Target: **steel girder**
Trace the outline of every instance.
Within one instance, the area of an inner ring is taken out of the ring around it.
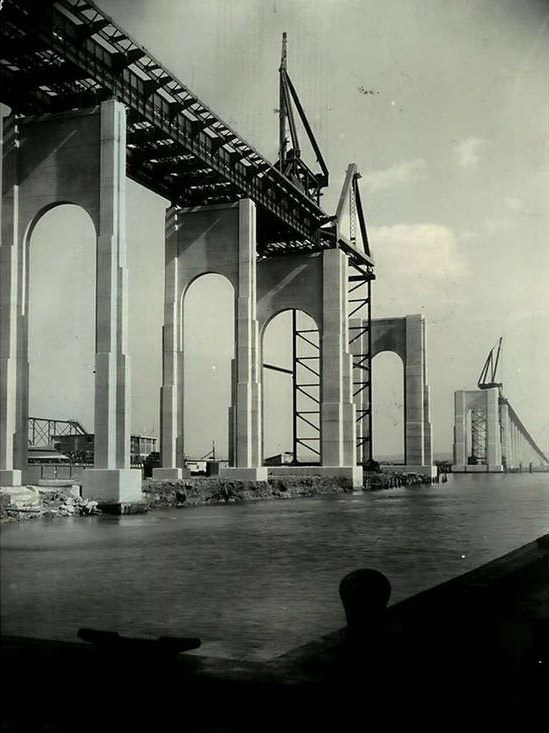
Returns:
[[[186,206],[235,201],[248,196],[276,223],[274,239],[284,241],[290,251],[294,243],[314,242],[322,248],[319,231],[325,215],[318,205],[255,150],[144,49],[92,3],[81,0],[61,0],[30,3],[23,0],[5,0],[2,10],[0,68],[2,99],[21,115],[41,114],[91,106],[114,96],[128,107],[128,175],[179,205]],[[271,226],[260,226],[261,235],[260,250],[272,240]],[[173,156],[157,157],[154,145],[165,145]],[[193,163],[182,174],[180,164],[182,155]]]

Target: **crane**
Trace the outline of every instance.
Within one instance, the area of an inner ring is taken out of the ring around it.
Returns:
[[[498,343],[493,346],[488,355],[483,367],[477,383],[478,388],[483,390],[498,387],[501,393],[504,385],[500,382],[496,382],[496,374],[500,357],[502,343],[503,337],[500,337]],[[497,349],[495,356],[493,352]]]

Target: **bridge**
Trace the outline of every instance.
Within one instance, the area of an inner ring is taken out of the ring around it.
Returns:
[[[315,335],[305,335],[295,321],[294,337],[318,343],[314,412],[306,410],[294,399],[294,424],[314,424],[316,465],[306,469],[360,486],[363,472],[357,455],[371,457],[371,362],[367,335],[371,327],[371,283],[374,271],[359,188],[360,172],[350,163],[336,212],[327,214],[319,204],[330,175],[288,70],[285,33],[279,70],[279,160],[270,163],[143,47],[92,2],[81,0],[48,0],[31,6],[23,0],[4,0],[0,28],[0,101],[11,109],[2,126],[2,238],[0,247],[2,288],[0,374],[0,485],[19,485],[27,465],[28,373],[28,275],[31,233],[39,218],[52,207],[68,202],[83,207],[91,217],[97,237],[95,399],[95,464],[83,476],[83,493],[107,503],[122,504],[141,500],[139,476],[130,468],[130,360],[127,350],[127,283],[125,213],[125,184],[127,176],[169,200],[165,232],[166,254],[161,403],[162,466],[155,473],[160,478],[179,478],[184,464],[182,328],[187,287],[198,277],[211,271],[225,276],[234,287],[236,304],[232,402],[228,416],[231,465],[226,476],[259,480],[268,477],[262,454],[262,339],[267,322],[283,310],[304,311],[315,319]],[[306,389],[297,376],[306,358],[295,352],[294,395]],[[304,147],[312,150],[314,160],[305,160]],[[294,446],[305,440],[295,429]]]
[[[48,0],[31,6],[24,0],[5,0],[2,10],[0,81],[3,101],[19,115],[43,115],[89,108],[111,99],[119,100],[126,107],[126,172],[128,176],[181,207],[234,203],[247,197],[257,205],[257,253],[263,257],[282,252],[313,251],[335,247],[333,220],[319,206],[322,188],[328,185],[328,174],[292,83],[284,69],[281,116],[294,99],[321,165],[321,172],[315,173],[300,159],[300,152],[295,146],[288,150],[286,141],[278,165],[271,164],[146,50],[93,3],[82,0]],[[373,262],[366,251],[358,252],[343,236],[337,242],[357,264],[371,266]],[[294,114],[289,119],[293,135],[297,132]],[[282,141],[286,130],[281,126]]]
[[[476,390],[460,390],[455,392],[454,427],[454,459],[453,472],[475,472],[532,471],[549,471],[549,459],[531,435],[504,394],[503,384],[496,380],[503,338],[500,338],[497,345],[490,350],[479,377]]]
[[[0,244],[0,332],[0,486],[20,485],[27,466],[29,261],[32,257],[31,234],[41,215],[56,206],[70,202],[87,210],[97,236],[94,467],[83,474],[83,494],[107,504],[123,505],[141,501],[140,475],[130,467],[131,373],[127,344],[128,329],[125,192],[128,177],[170,200],[165,223],[165,275],[161,412],[161,464],[154,476],[170,480],[182,477],[185,455],[183,408],[185,397],[182,338],[187,288],[207,272],[223,275],[235,292],[235,357],[232,364],[232,393],[228,416],[230,466],[221,470],[224,478],[265,480],[269,473],[315,474],[339,480],[353,487],[362,487],[362,467],[373,459],[372,420],[372,357],[383,349],[398,352],[405,365],[405,431],[406,469],[432,473],[430,409],[425,357],[425,325],[420,315],[372,321],[372,283],[375,273],[359,186],[360,173],[355,163],[349,164],[335,213],[321,208],[322,192],[329,184],[329,172],[288,70],[285,34],[279,70],[279,159],[270,163],[154,57],[90,0],[48,0],[31,6],[23,0],[3,0],[0,29],[0,101],[10,108],[2,124],[2,238]],[[270,320],[285,310],[293,313],[293,466],[263,466],[263,373],[263,337]],[[298,465],[298,446],[310,448],[315,465]],[[316,327],[304,330],[297,316],[302,311],[312,318]],[[305,160],[304,149],[311,149],[313,160]]]

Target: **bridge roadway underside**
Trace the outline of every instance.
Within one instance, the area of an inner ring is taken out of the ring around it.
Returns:
[[[506,398],[501,395],[497,387],[487,389],[466,391],[460,390],[455,392],[454,449],[454,459],[453,472],[497,472],[523,470],[540,471],[549,471],[549,460],[533,439]]]
[[[319,234],[321,224],[327,217],[315,200],[285,176],[199,99],[178,79],[92,2],[81,0],[45,0],[30,7],[26,0],[3,0],[0,28],[0,101],[10,106],[16,115],[33,116],[89,109],[115,98],[127,109],[127,133],[125,144],[128,176],[179,206],[189,207],[236,202],[249,197],[258,207],[257,249],[260,256],[275,251],[309,251],[330,246]]]

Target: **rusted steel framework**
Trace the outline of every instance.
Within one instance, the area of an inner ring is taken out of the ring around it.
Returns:
[[[298,166],[301,173],[293,174],[295,164],[283,172],[260,154],[97,6],[85,0],[43,0],[39,3],[30,3],[26,0],[4,0],[1,13],[0,34],[0,99],[20,115],[37,115],[90,107],[113,96],[128,107],[127,154],[127,172],[130,177],[179,205],[187,207],[217,203],[233,202],[248,196],[258,205],[258,254],[263,256],[300,251],[312,251],[339,246],[329,226],[331,220],[318,205],[319,188],[328,182]],[[298,98],[286,75],[285,84],[294,101]],[[350,254],[356,261],[365,261],[359,252]]]
[[[87,435],[87,432],[79,422],[75,420],[61,420],[33,417],[28,417],[28,446],[41,447],[46,447],[53,446],[53,436],[79,435]]]

